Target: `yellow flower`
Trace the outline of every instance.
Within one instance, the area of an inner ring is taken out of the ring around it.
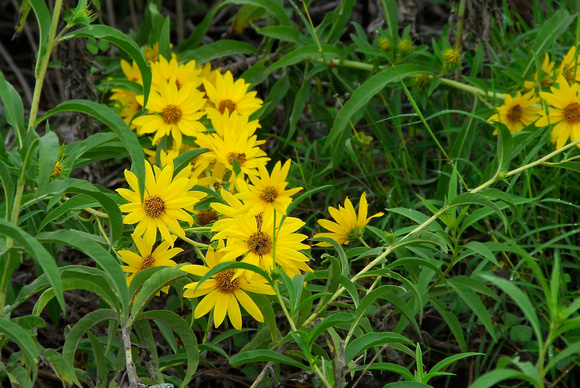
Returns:
[[[132,237],[139,254],[128,250],[120,250],[118,253],[127,265],[122,267],[123,271],[130,274],[127,278],[127,285],[129,285],[137,273],[147,268],[153,267],[168,266],[172,267],[178,265],[171,258],[184,250],[180,248],[171,248],[177,236],[172,236],[169,241],[162,241],[157,248],[152,252],[153,244],[149,243],[134,234]]]
[[[252,136],[258,128],[262,128],[258,120],[256,120],[249,122],[249,116],[245,114],[226,113],[226,111],[222,114],[216,109],[211,107],[206,109],[207,116],[210,120],[215,131],[219,136],[223,138],[227,128],[231,128],[232,132],[236,133],[240,137],[248,138]]]
[[[550,61],[549,56],[546,52],[542,63],[540,71],[536,71],[534,75],[534,81],[524,81],[524,88],[529,90],[535,88],[538,83],[540,87],[549,86],[553,84],[553,76],[554,62]]]
[[[415,83],[418,87],[423,88],[430,84],[432,77],[428,74],[423,73],[415,76]]]
[[[120,64],[122,70],[124,74],[127,78],[128,80],[136,82],[142,85],[143,84],[142,77],[139,67],[138,67],[136,62],[132,61],[134,62],[131,64],[124,60],[121,60]]]
[[[551,87],[551,93],[547,92],[540,92],[540,96],[552,107],[548,112],[542,111],[542,117],[536,122],[536,126],[541,127],[556,124],[552,129],[551,138],[553,143],[556,143],[556,149],[562,148],[569,138],[575,141],[580,139],[580,84],[576,83],[570,86],[563,75],[559,75],[557,81],[559,88]]]
[[[540,100],[539,97],[534,96],[535,92],[533,90],[523,95],[519,92],[517,93],[516,97],[512,99],[510,95],[505,94],[505,104],[497,108],[497,113],[491,116],[487,121],[498,121],[506,125],[512,134],[519,132],[524,128],[532,124],[535,120],[539,118],[542,111],[541,108],[532,106],[539,104]],[[496,134],[497,130],[493,133]]]
[[[146,60],[151,63],[157,61],[159,57],[159,42],[156,42],[152,47],[146,46],[144,55]]]
[[[60,177],[63,172],[63,167],[60,161],[56,161],[53,170],[50,175],[51,178],[56,178]]]
[[[446,62],[450,64],[455,65],[459,64],[459,63],[461,59],[461,55],[457,50],[453,49],[449,49],[444,52],[444,57]]]
[[[382,38],[379,42],[379,48],[384,51],[390,51],[392,48],[390,41],[386,38]]]
[[[243,79],[239,79],[234,82],[232,72],[228,71],[224,74],[216,73],[215,85],[208,81],[204,81],[203,83],[208,99],[222,115],[227,109],[231,115],[235,110],[236,113],[250,115],[258,110],[262,106],[263,101],[256,97],[257,91],[247,92],[250,84],[245,83]]]
[[[156,239],[158,229],[164,241],[171,241],[171,235],[169,229],[180,237],[184,237],[185,233],[177,220],[184,220],[191,226],[194,220],[185,210],[192,212],[194,204],[206,195],[200,192],[189,191],[196,183],[197,179],[190,179],[188,169],[184,169],[173,179],[174,168],[172,164],[167,165],[162,170],[156,166],[152,169],[149,163],[145,162],[146,171],[145,188],[145,193],[142,201],[139,192],[139,184],[136,176],[131,171],[125,170],[125,177],[132,190],[126,189],[117,189],[118,193],[131,203],[120,205],[121,211],[128,213],[122,221],[126,224],[137,224],[134,234],[138,237],[145,235],[145,241],[152,246]]]
[[[580,81],[580,71],[577,71],[577,68],[580,64],[580,60],[576,54],[576,47],[572,46],[568,52],[564,57],[559,68],[558,75],[563,75],[569,84]]]
[[[248,138],[243,136],[239,136],[232,127],[224,127],[224,136],[222,137],[215,133],[210,135],[199,135],[196,141],[200,148],[206,148],[210,151],[201,155],[196,162],[196,166],[200,164],[209,166],[216,161],[226,167],[229,171],[234,171],[233,160],[237,162],[243,175],[258,175],[257,169],[259,165],[264,165],[269,159],[264,151],[259,146],[265,143],[262,141],[258,141],[256,134]]]
[[[252,276],[248,278],[239,276],[239,269],[228,269],[214,275],[198,286],[199,282],[193,282],[185,285],[184,297],[191,298],[205,296],[199,303],[194,312],[194,318],[197,319],[203,316],[213,309],[215,327],[219,327],[224,320],[227,314],[232,326],[238,330],[242,329],[242,319],[239,304],[257,321],[263,322],[264,318],[259,308],[245,291],[261,294],[274,295],[274,291],[262,276],[251,272]],[[212,268],[219,264],[224,255],[221,251],[224,245],[222,240],[220,240],[217,251],[210,247],[207,252],[206,257],[207,266],[193,265],[185,265],[180,269],[197,276],[203,276]]]
[[[407,39],[402,39],[404,40],[400,40],[398,44],[398,47],[401,53],[405,54],[411,51],[412,49],[412,43],[411,41]]]
[[[256,216],[252,216],[247,213],[243,213],[232,218],[227,218],[219,221],[213,225],[212,232],[219,231],[213,238],[218,239],[227,237],[227,246],[222,249],[225,253],[223,260],[230,261],[244,255],[242,261],[257,266],[269,272],[274,269],[274,251],[275,253],[275,261],[291,279],[302,271],[312,271],[306,263],[309,259],[299,250],[310,248],[301,242],[308,236],[295,233],[305,224],[299,218],[286,217],[281,226],[277,225],[274,231],[274,211]],[[279,215],[276,222],[280,222],[283,216]],[[246,276],[251,276],[251,272],[247,272]],[[274,242],[274,232],[277,236]]]
[[[159,61],[151,63],[152,77],[152,87],[156,90],[158,83],[163,81],[168,82],[175,77],[177,88],[180,89],[189,83],[193,83],[193,87],[196,88],[201,85],[202,79],[200,76],[202,70],[196,64],[193,60],[179,66],[177,59],[174,57],[169,61],[162,56],[160,56]]]
[[[252,185],[249,186],[249,192],[237,194],[237,197],[242,200],[249,209],[250,214],[254,215],[265,212],[275,210],[286,216],[286,210],[292,201],[291,196],[301,190],[301,187],[286,190],[287,183],[286,180],[291,163],[288,159],[282,167],[280,160],[274,167],[271,176],[264,165],[259,165],[258,168],[261,177],[249,176]]]
[[[112,89],[113,93],[110,98],[111,101],[117,101],[116,106],[121,109],[119,116],[124,119],[125,123],[130,126],[131,130],[135,128],[135,124],[130,124],[134,116],[139,112],[142,107],[137,101],[136,97],[137,95],[135,92],[123,90],[124,89]]]
[[[199,110],[205,105],[205,100],[202,93],[195,89],[192,83],[190,83],[178,90],[176,82],[173,78],[169,83],[163,81],[159,83],[159,92],[152,90],[150,94],[146,108],[150,111],[148,114],[138,117],[132,121],[137,127],[137,133],[140,135],[154,133],[153,145],[158,144],[163,136],[172,136],[174,141],[174,147],[178,149],[182,144],[182,135],[190,136],[194,137],[201,132],[205,131],[205,127],[198,121],[205,113]],[[144,101],[144,96],[140,94],[137,98],[138,103],[142,105]]]
[[[334,239],[340,244],[346,245],[355,240],[363,236],[364,228],[372,218],[383,216],[382,212],[377,213],[367,218],[368,206],[365,192],[361,196],[357,215],[351,201],[346,197],[343,208],[340,204],[338,209],[331,207],[328,208],[330,214],[336,222],[322,219],[317,221],[321,226],[332,233],[320,233],[315,235],[314,238],[319,237],[328,237]],[[330,246],[330,244],[321,241],[317,246]]]

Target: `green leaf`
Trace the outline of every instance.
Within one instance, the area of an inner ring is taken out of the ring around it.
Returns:
[[[99,203],[92,198],[84,195],[80,194],[69,199],[63,204],[57,207],[46,216],[42,221],[38,229],[39,232],[47,225],[56,219],[65,214],[76,210],[83,210],[89,207],[95,206]]]
[[[40,196],[49,194],[58,195],[68,193],[82,194],[94,199],[100,203],[109,218],[111,229],[111,242],[114,243],[121,237],[123,230],[122,214],[117,203],[110,194],[105,193],[99,186],[94,185],[87,181],[73,178],[65,179],[51,182],[38,192]]]
[[[297,43],[302,35],[300,31],[295,28],[282,25],[277,26],[256,27],[256,32],[264,36],[276,39],[293,43]]]
[[[440,299],[430,298],[430,301],[441,316],[450,329],[462,351],[466,351],[467,347],[465,338],[463,332],[462,327],[456,315],[449,311],[445,303],[439,300]]]
[[[387,27],[391,38],[395,39],[399,37],[398,26],[398,8],[396,0],[380,0],[383,7],[384,13],[384,19],[387,23]]]
[[[455,277],[448,279],[448,284],[454,289],[457,294],[471,309],[478,317],[483,325],[484,325],[495,341],[497,341],[498,337],[490,317],[489,313],[473,289],[467,284],[461,281],[457,281]]]
[[[269,0],[228,0],[224,3],[231,4],[249,4],[261,7],[265,9],[270,13],[276,17],[281,24],[286,25],[290,25],[291,21],[283,7],[279,3],[275,1]]]
[[[22,100],[19,94],[9,82],[5,80],[3,73],[0,70],[0,98],[4,106],[4,113],[7,123],[13,127],[18,138],[20,147],[23,147],[23,142],[26,135],[26,129],[24,119],[24,113]]]
[[[257,50],[253,45],[241,41],[229,40],[219,40],[219,41],[202,46],[193,50],[187,51],[181,54],[182,61],[189,61],[194,60],[198,63],[204,63],[219,58],[226,57],[232,55],[240,54],[257,55]]]
[[[353,372],[358,371],[366,370],[367,368],[370,370],[376,370],[393,372],[398,374],[410,380],[414,380],[414,377],[407,367],[396,364],[390,363],[374,363],[370,365],[363,365],[356,367],[352,369]]]
[[[310,239],[313,241],[319,241],[327,243],[331,245],[337,252],[339,256],[341,264],[341,272],[340,272],[342,276],[348,277],[350,270],[350,264],[342,247],[337,241],[331,238],[327,237],[318,237]]]
[[[495,256],[491,250],[483,243],[475,241],[470,241],[464,246],[469,250],[475,253],[480,255],[491,262],[496,266],[501,267]],[[462,254],[461,257],[465,257]]]
[[[430,385],[429,385],[414,381],[404,381],[400,382],[390,383],[384,386],[383,388],[434,388]]]
[[[383,298],[392,304],[397,308],[401,311],[401,312],[413,326],[420,335],[420,330],[416,320],[415,315],[408,306],[408,302],[403,300],[400,296],[393,291],[389,291]],[[421,299],[418,297],[419,301]]]
[[[41,120],[44,120],[52,115],[60,112],[75,111],[89,114],[102,122],[110,128],[119,138],[127,150],[131,158],[133,164],[131,169],[136,175],[138,179],[140,192],[143,195],[145,191],[145,168],[144,153],[142,148],[134,134],[121,117],[109,108],[94,102],[86,100],[73,100],[66,101],[46,113]],[[75,32],[82,31],[77,29]]]
[[[236,13],[230,29],[230,35],[239,35],[254,22],[259,20],[266,14],[266,10],[264,8],[255,6],[250,4],[244,4]]]
[[[482,195],[475,193],[466,193],[468,192],[460,194],[449,203],[448,207],[462,206],[474,204],[490,208],[492,210],[501,218],[504,223],[504,226],[507,231],[509,224],[507,219],[505,215],[497,205]]]
[[[40,33],[39,46],[39,50],[36,62],[35,72],[35,76],[38,78],[40,75],[40,67],[43,58],[46,54],[50,29],[51,21],[51,15],[49,10],[44,0],[29,0],[37,19],[38,24]]]
[[[320,335],[329,328],[339,324],[348,323],[354,320],[355,317],[350,313],[338,313],[327,316],[321,321],[323,322],[318,323],[314,328],[309,334],[309,338],[308,345],[310,349],[313,344]]]
[[[51,368],[56,372],[59,378],[65,382],[70,383],[75,383],[78,387],[82,386],[74,372],[73,368],[67,364],[61,354],[53,349],[42,349],[41,356],[49,363]]]
[[[576,17],[576,15],[571,15],[565,8],[559,8],[544,24],[533,41],[534,43],[531,50],[530,50],[522,72],[523,78],[526,78],[537,58],[543,58],[543,53],[555,42],[558,37],[567,31],[569,26]]]
[[[271,66],[266,69],[265,74],[267,75],[279,69],[293,65],[309,58],[321,58],[323,54],[325,61],[334,58],[341,57],[341,53],[337,48],[332,45],[322,44],[322,52],[320,52],[319,48],[316,44],[309,45],[300,47],[287,54]]]
[[[144,100],[144,106],[146,106],[150,92],[152,75],[151,70],[148,64],[136,43],[130,38],[121,32],[111,27],[100,24],[98,25],[92,25],[76,30],[70,32],[61,38],[62,40],[77,37],[92,37],[105,40],[115,45],[122,50],[135,61],[140,71],[143,80]],[[132,158],[134,163],[140,160],[138,158]]]
[[[38,352],[38,348],[33,339],[28,332],[15,323],[3,317],[0,317],[0,333],[3,333],[7,337],[18,345],[22,351],[25,361],[29,368],[31,368],[33,372],[33,380],[35,380],[38,372],[38,367],[36,361]]]
[[[15,191],[15,187],[13,178],[10,173],[10,168],[0,159],[0,178],[4,192],[4,196],[6,211],[4,219],[9,220],[11,215],[11,212],[13,208]]]
[[[135,297],[131,311],[132,320],[136,319],[152,298],[159,293],[161,289],[175,280],[187,276],[187,272],[180,271],[181,266],[161,268],[153,274],[144,274],[138,273],[131,283],[130,291],[130,295],[133,296],[138,291]],[[136,286],[142,283],[139,281],[135,282],[135,285],[133,283],[139,275],[144,281],[142,286],[139,291]]]
[[[551,371],[556,366],[558,362],[568,357],[575,358],[580,351],[580,342],[575,342],[559,353],[550,359],[550,361],[545,369],[547,371]]]
[[[29,235],[20,228],[0,218],[0,234],[11,238],[23,247],[33,258],[36,264],[41,266],[42,270],[47,277],[52,287],[54,288],[58,302],[64,313],[66,310],[66,305],[64,300],[62,284],[55,260],[47,250],[33,237]]]
[[[441,361],[436,364],[429,372],[429,374],[438,372],[442,369],[455,362],[464,358],[474,356],[485,355],[484,353],[470,352],[468,352],[447,357]]]
[[[87,334],[90,341],[93,351],[94,358],[97,369],[97,381],[101,382],[104,381],[108,371],[106,364],[106,358],[103,349],[102,345],[96,336],[88,329]]]
[[[414,76],[418,74],[430,73],[430,69],[426,67],[417,65],[404,65],[393,67],[389,67],[372,76],[359,87],[354,90],[351,97],[338,112],[334,121],[332,130],[325,142],[323,149],[332,148],[332,153],[334,165],[337,166],[342,157],[344,144],[349,133],[346,129],[354,115],[365,110],[371,99],[389,84],[394,83],[399,83],[401,79]],[[350,124],[355,125],[356,121]]]
[[[188,364],[187,371],[181,383],[181,387],[186,387],[190,381],[197,368],[199,361],[199,352],[196,338],[186,321],[178,315],[172,312],[163,310],[146,311],[140,315],[140,319],[147,320],[153,320],[164,323],[173,329],[179,336],[185,348],[187,355],[187,362]]]
[[[310,370],[310,368],[295,360],[289,357],[276,352],[272,350],[264,349],[254,350],[245,351],[241,352],[234,356],[230,360],[230,364],[234,366],[243,365],[243,364],[259,362],[267,362],[272,361],[276,363],[280,363],[294,366],[302,370]]]
[[[82,317],[72,328],[67,336],[62,350],[62,354],[65,361],[72,367],[74,362],[74,356],[81,340],[84,335],[84,333],[99,323],[112,320],[113,321],[117,321],[117,315],[113,310],[107,309],[100,309],[95,311],[90,312]]]
[[[509,281],[504,279],[488,275],[482,274],[481,276],[501,289],[505,293],[512,298],[515,303],[522,311],[532,326],[537,339],[539,343],[543,343],[543,339],[542,332],[538,317],[536,313],[536,310],[525,293]]]
[[[125,275],[121,268],[117,259],[113,256],[99,244],[93,240],[96,236],[76,230],[60,230],[52,232],[44,232],[38,235],[39,241],[64,244],[74,248],[84,253],[95,261],[107,274],[111,281],[110,285],[114,291],[118,294],[122,308],[122,313],[126,314],[128,310],[129,296]]]
[[[494,386],[501,381],[512,379],[522,380],[530,382],[534,382],[534,379],[519,371],[512,369],[497,369],[482,376],[475,381],[469,388],[489,388]]]
[[[350,342],[345,349],[345,363],[347,364],[356,357],[369,348],[376,346],[381,346],[388,343],[402,343],[410,345],[414,345],[411,341],[402,335],[390,332],[371,332],[362,335]]]
[[[360,321],[359,320],[366,312],[375,302],[376,300],[380,298],[388,292],[393,290],[395,288],[399,288],[396,286],[388,285],[384,285],[366,294],[357,307],[353,317],[356,322]]]
[[[301,203],[304,199],[308,198],[314,194],[314,193],[327,189],[333,185],[325,185],[323,186],[317,187],[309,190],[302,194],[298,197],[294,199],[287,209],[287,214],[290,214],[295,207]]]
[[[55,132],[48,132],[40,138],[39,147],[39,172],[37,182],[39,189],[48,183],[59,156],[59,152],[60,148],[59,144],[59,140]]]
[[[511,134],[508,128],[504,125],[497,125],[498,132],[497,135],[497,170],[496,175],[503,171],[508,169],[510,163],[512,158],[513,148],[513,139]]]

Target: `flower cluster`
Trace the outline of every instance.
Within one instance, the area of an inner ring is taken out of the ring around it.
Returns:
[[[263,103],[242,79],[235,80],[231,72],[222,73],[220,69],[212,70],[210,65],[201,66],[192,61],[181,63],[175,55],[169,60],[157,54],[155,49],[146,49],[152,76],[152,88],[145,105],[145,95],[120,88],[113,89],[110,99],[119,109],[119,114],[138,135],[149,137],[152,149],[144,150],[150,157],[145,167],[144,193],[140,192],[138,177],[127,169],[124,175],[129,187],[116,190],[127,201],[119,207],[125,215],[123,223],[135,226],[132,236],[137,252],[121,249],[118,254],[126,264],[122,269],[129,274],[129,283],[140,270],[152,267],[178,265],[173,259],[184,250],[175,246],[180,241],[194,245],[203,264],[187,264],[180,268],[194,276],[202,277],[218,264],[239,261],[271,273],[281,270],[291,277],[306,271],[312,271],[308,265],[309,258],[302,252],[310,247],[302,242],[308,237],[298,232],[305,222],[288,214],[293,197],[301,188],[289,188],[287,180],[292,161],[278,162],[270,172],[267,167],[268,158],[262,147],[265,141],[259,140],[256,131],[261,127],[258,120],[251,120],[250,116],[260,109]],[[275,294],[274,289],[262,275],[246,267],[225,269],[203,282],[193,282],[185,286],[184,296],[191,298],[203,297],[193,313],[196,319],[212,311],[214,324],[219,327],[227,315],[235,328],[241,329],[241,305],[255,320],[264,321],[260,310],[247,292],[262,294]],[[136,65],[121,61],[121,69],[127,80],[142,85],[142,77]],[[196,149],[204,151],[178,172],[173,162],[181,153]],[[209,233],[213,247],[193,241],[193,233]],[[214,196],[208,196],[208,190],[214,191]],[[204,255],[200,247],[208,248]]]
[[[497,113],[490,117],[490,121],[498,121],[506,125],[512,134],[518,132],[534,123],[536,127],[545,127],[553,124],[551,139],[556,145],[556,149],[562,148],[570,138],[574,141],[580,140],[580,78],[580,73],[577,69],[580,60],[576,54],[576,49],[574,45],[563,58],[555,72],[555,62],[550,61],[549,55],[546,53],[540,68],[535,73],[533,81],[525,81],[524,88],[530,90],[524,94],[520,92],[513,98],[509,95],[505,94],[505,104],[497,108]],[[549,87],[550,91],[544,90]]]

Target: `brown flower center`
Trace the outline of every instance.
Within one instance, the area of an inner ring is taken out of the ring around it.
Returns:
[[[143,258],[142,266],[141,268],[142,270],[151,267],[154,263],[155,261],[153,256],[151,255],[146,256],[148,257]]]
[[[569,104],[563,109],[562,114],[565,121],[569,123],[576,123],[580,122],[580,103],[574,102]]]
[[[180,108],[174,105],[171,105],[171,104],[164,107],[162,112],[162,116],[163,120],[166,124],[174,124],[179,122],[182,116],[182,112]]]
[[[144,208],[148,216],[155,218],[158,218],[164,214],[166,209],[165,202],[159,197],[154,195],[147,198],[144,203]]]
[[[523,112],[522,108],[519,104],[514,106],[508,111],[507,116],[508,121],[512,122],[513,123],[520,122],[523,114]]]
[[[255,216],[256,221],[257,225],[257,230],[260,231],[261,231],[261,227],[263,222],[263,213],[259,213],[259,214]]]
[[[244,153],[234,153],[232,152],[228,154],[228,159],[229,163],[233,165],[233,159],[235,159],[240,166],[240,167],[243,166],[246,161],[246,154]]]
[[[236,110],[236,104],[234,101],[227,99],[225,100],[221,100],[219,104],[219,110],[221,114],[224,114],[226,108],[227,108],[230,114],[234,111]]]
[[[209,209],[205,210],[201,210],[197,215],[197,221],[200,226],[204,226],[209,224],[214,221],[219,219],[219,218],[216,211],[212,209]]]
[[[268,186],[263,189],[262,194],[260,194],[260,199],[261,199],[266,202],[271,203],[278,197],[278,193],[276,189],[272,186]]]
[[[271,253],[273,244],[271,237],[260,231],[251,235],[247,241],[247,244],[251,252],[257,255],[262,256]]]
[[[233,269],[227,269],[215,275],[214,279],[216,280],[216,286],[217,290],[223,293],[229,294],[233,293],[241,287],[239,286],[240,280],[239,278],[233,279],[235,272]]]

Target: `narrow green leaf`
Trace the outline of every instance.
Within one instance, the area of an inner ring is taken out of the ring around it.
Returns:
[[[368,368],[370,370],[376,370],[393,372],[398,374],[404,377],[409,380],[413,380],[414,378],[413,374],[409,370],[407,367],[396,364],[390,363],[374,363],[370,365],[364,365],[358,366],[352,369],[353,372],[365,370]]]
[[[331,245],[337,252],[339,256],[341,265],[341,275],[347,277],[350,272],[350,264],[342,247],[337,241],[331,238],[327,237],[317,237],[312,239],[312,241],[319,241],[327,243]]]
[[[388,292],[392,290],[398,286],[384,285],[366,294],[357,307],[353,317],[356,323],[375,302],[375,301],[383,296]]]
[[[29,0],[37,19],[38,24],[40,33],[39,46],[39,50],[36,63],[35,72],[35,76],[38,77],[39,75],[39,67],[42,62],[42,58],[46,55],[48,41],[51,22],[51,15],[49,10],[44,0]]]
[[[398,26],[398,6],[396,0],[380,0],[383,7],[384,13],[384,19],[387,23],[387,27],[389,32],[390,37],[394,39],[399,37]]]
[[[279,3],[275,1],[267,0],[228,0],[224,3],[235,4],[251,4],[257,6],[262,7],[276,17],[281,24],[286,25],[290,25],[291,21],[283,7]]]
[[[45,195],[49,194],[58,195],[69,193],[82,194],[94,199],[100,203],[109,218],[111,230],[111,242],[116,242],[122,236],[123,227],[122,214],[117,203],[112,197],[112,195],[104,192],[105,190],[87,181],[73,178],[68,178],[61,180],[53,181],[39,191],[39,195]]]
[[[141,314],[140,319],[149,320],[153,320],[164,323],[173,329],[179,336],[185,348],[187,355],[187,371],[181,383],[181,387],[186,387],[190,381],[197,368],[199,361],[199,352],[196,338],[186,321],[178,315],[170,311],[162,310],[156,310],[152,311],[148,311]]]
[[[449,207],[461,206],[470,205],[474,204],[490,208],[492,210],[501,218],[504,223],[504,226],[507,231],[509,224],[507,219],[505,215],[499,207],[494,203],[482,195],[475,193],[467,193],[467,192],[458,195],[454,200],[449,202]]]
[[[393,291],[391,291],[384,295],[384,299],[393,304],[396,308],[400,310],[401,312],[413,326],[420,335],[420,330],[417,322],[415,318],[415,315],[408,306],[408,301],[404,301],[398,294]],[[422,298],[417,298],[420,300]]]
[[[106,358],[103,350],[103,346],[95,335],[88,329],[87,334],[90,341],[93,351],[94,358],[97,369],[97,381],[102,382],[105,378],[107,374],[108,370],[106,364]]]
[[[468,352],[447,357],[441,361],[436,364],[429,372],[430,373],[436,373],[440,370],[457,361],[467,357],[474,356],[485,355],[484,353],[470,352]]]
[[[542,332],[536,310],[525,293],[509,281],[504,279],[488,275],[482,274],[481,276],[501,289],[505,293],[512,298],[515,303],[522,311],[532,326],[537,339],[539,343],[543,343],[543,339]]]
[[[26,135],[26,129],[24,119],[24,113],[22,100],[19,94],[9,82],[5,80],[3,73],[0,70],[0,98],[4,106],[4,113],[6,118],[6,122],[14,128],[19,141],[20,148],[21,146],[22,148],[24,139]]]
[[[343,54],[338,49],[332,45],[322,44],[322,54],[320,51],[318,46],[314,44],[310,45],[300,47],[287,54],[271,66],[266,69],[265,74],[267,75],[279,69],[293,65],[309,58],[321,58],[322,56],[327,60],[339,57]]]
[[[60,230],[52,232],[44,232],[38,235],[38,240],[45,242],[60,243],[74,248],[84,253],[95,261],[107,274],[111,280],[110,284],[119,297],[124,314],[128,313],[129,295],[125,275],[121,268],[117,259],[113,256],[99,244],[93,240],[96,236],[76,230]]]
[[[69,199],[63,204],[57,207],[46,216],[42,221],[37,231],[40,231],[47,225],[61,216],[69,212],[86,209],[88,207],[95,206],[99,203],[94,199],[83,194],[79,194]]]
[[[72,367],[74,362],[74,356],[80,342],[86,331],[91,329],[94,326],[102,322],[109,321],[109,320],[116,321],[117,319],[117,315],[113,310],[107,309],[100,309],[95,311],[90,312],[82,317],[72,328],[67,336],[62,350],[62,354],[65,361]]]
[[[3,317],[0,317],[0,333],[2,333],[11,340],[15,342],[21,349],[24,356],[25,361],[29,368],[31,368],[33,372],[33,380],[35,380],[38,372],[38,367],[36,361],[38,352],[38,348],[33,339],[28,332],[15,323]]]
[[[40,189],[49,182],[51,175],[59,156],[60,147],[58,138],[55,132],[48,132],[40,138],[39,147],[39,172],[37,181],[39,190]]]
[[[243,364],[259,362],[267,362],[271,361],[275,362],[294,366],[302,370],[310,370],[310,368],[300,362],[293,359],[289,357],[276,352],[272,350],[264,349],[254,350],[245,351],[241,352],[234,356],[230,360],[230,364],[234,366],[243,365]]]
[[[321,321],[323,322],[318,323],[314,328],[309,334],[309,338],[308,345],[310,349],[313,344],[320,335],[324,333],[327,329],[336,325],[341,324],[348,323],[354,320],[355,317],[349,313],[338,313],[327,316]]]
[[[244,54],[253,55],[257,54],[257,49],[253,45],[241,41],[229,40],[219,40],[219,41],[202,46],[193,50],[184,52],[181,57],[183,61],[189,61],[194,60],[198,63],[204,63],[216,59],[238,54]]]
[[[485,374],[477,379],[469,388],[488,388],[496,386],[496,384],[502,381],[510,379],[514,379],[526,381],[533,382],[532,378],[517,370],[511,369],[498,369],[491,372]]]
[[[413,345],[412,341],[403,336],[402,335],[390,332],[371,332],[362,335],[350,342],[345,349],[345,361],[347,364],[356,357],[369,348],[376,346],[381,346],[388,343],[401,343],[409,345]]]
[[[264,36],[284,41],[293,43],[297,43],[302,35],[300,31],[295,28],[282,25],[277,26],[256,27],[256,32]]]
[[[457,316],[449,311],[445,303],[435,298],[430,298],[430,301],[435,308],[439,313],[451,331],[457,342],[462,351],[466,351],[467,349],[466,341],[464,336],[462,327]]]
[[[9,221],[11,214],[13,208],[15,191],[15,186],[13,178],[10,173],[11,171],[9,167],[0,159],[0,179],[2,182],[2,186],[4,191],[4,195],[6,211],[4,219]]]
[[[102,122],[110,128],[119,138],[127,150],[131,158],[133,164],[131,169],[136,175],[138,179],[140,192],[143,195],[145,191],[145,171],[144,152],[135,135],[120,116],[117,115],[114,111],[107,107],[91,101],[85,100],[73,100],[66,101],[46,113],[41,120],[44,120],[52,115],[60,112],[75,111],[89,114]],[[77,29],[75,32],[82,31]]]
[[[33,237],[28,234],[18,227],[0,218],[0,234],[11,238],[23,247],[33,258],[36,264],[41,266],[42,270],[47,277],[52,287],[54,288],[58,302],[64,313],[66,309],[66,305],[64,300],[62,284],[57,266],[55,260],[47,250]]]
[[[498,337],[490,317],[489,313],[480,299],[472,288],[462,282],[458,282],[455,278],[449,278],[448,282],[458,295],[471,309],[475,313],[496,342]]]
[[[82,386],[74,372],[73,368],[67,364],[61,354],[53,349],[42,349],[41,356],[49,363],[51,368],[56,372],[59,378],[68,383],[75,383],[78,387]]]

